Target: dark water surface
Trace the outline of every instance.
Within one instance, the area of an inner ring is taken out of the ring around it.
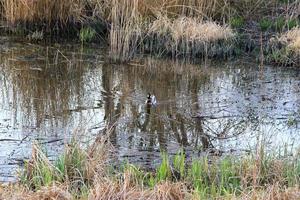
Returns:
[[[244,60],[218,63],[208,61],[204,64],[189,64],[182,62],[146,58],[138,63],[127,65],[118,65],[106,64],[106,50],[94,47],[84,48],[75,44],[63,44],[39,45],[21,42],[6,38],[0,38],[0,181],[10,181],[14,179],[17,170],[24,160],[30,158],[32,141],[41,142],[52,160],[63,150],[64,145],[74,135],[85,143],[91,142],[107,124],[116,124],[109,138],[116,148],[116,152],[120,160],[127,160],[145,167],[158,163],[160,151],[164,150],[171,154],[177,152],[180,147],[184,147],[188,155],[198,156],[204,153],[219,154],[243,154],[256,148],[257,143],[263,142],[267,148],[282,152],[285,148],[294,149],[299,148],[300,130],[298,124],[300,117],[300,83],[299,70],[266,66],[259,68],[256,63]],[[150,108],[144,104],[148,92],[155,93],[159,105]]]

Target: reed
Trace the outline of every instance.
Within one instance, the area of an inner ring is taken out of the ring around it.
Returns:
[[[197,57],[200,55],[207,55],[211,57],[216,56],[220,56],[232,53],[235,43],[235,34],[232,29],[226,26],[222,26],[214,22],[208,21],[204,22],[199,19],[195,18],[182,17],[172,20],[166,17],[162,16],[150,24],[148,38],[146,41],[149,52],[158,53],[166,52],[172,54],[173,57]]]
[[[7,21],[11,24],[15,24],[20,22],[25,23],[45,23],[50,26],[58,22],[59,24],[64,25],[71,23],[82,22],[84,13],[85,4],[85,0],[65,0],[61,1],[55,0],[42,0],[38,1],[30,0],[21,1],[17,0],[3,0],[3,5],[4,15]]]
[[[141,17],[138,8],[140,4],[140,0],[127,0],[121,1],[117,0],[113,0],[112,3],[111,19],[110,42],[110,56],[113,61],[125,62],[132,58],[137,49],[139,41],[141,40],[142,30],[141,21]]]
[[[172,158],[166,154],[162,154],[162,161],[155,172],[148,172],[130,164],[126,164],[120,168],[112,168],[108,161],[107,152],[110,148],[106,137],[99,137],[92,146],[84,150],[74,140],[67,146],[65,152],[54,162],[50,162],[39,146],[34,144],[31,159],[26,166],[23,175],[22,181],[18,184],[11,185],[3,188],[0,197],[7,199],[13,196],[25,199],[55,199],[59,198],[64,199],[80,198],[85,199],[200,199],[254,199],[275,199],[272,197],[295,199],[299,198],[300,164],[298,156],[285,156],[265,153],[264,148],[258,148],[257,152],[243,158],[228,156],[221,158],[206,156],[199,158],[193,158],[191,162],[187,162],[185,153],[181,150]]]

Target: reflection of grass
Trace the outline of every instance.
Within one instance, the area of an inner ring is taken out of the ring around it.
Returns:
[[[53,163],[50,162],[40,148],[35,144],[33,148],[32,158],[27,164],[23,173],[20,185],[9,186],[1,196],[8,198],[12,195],[18,195],[10,190],[14,189],[24,197],[29,197],[32,199],[41,197],[41,191],[44,198],[54,198],[61,196],[78,198],[103,199],[121,199],[125,197],[129,199],[189,199],[193,198],[197,199],[232,198],[249,198],[264,199],[267,194],[276,196],[280,199],[282,197],[291,197],[291,195],[296,195],[299,190],[294,188],[299,184],[300,168],[300,163],[297,157],[292,158],[284,157],[277,158],[275,155],[266,155],[262,149],[258,153],[241,158],[230,156],[215,159],[205,156],[201,158],[195,158],[190,162],[186,161],[184,152],[180,151],[174,156],[173,163],[166,154],[162,154],[162,163],[157,168],[156,173],[144,171],[133,165],[127,164],[115,171],[107,162],[107,152],[109,148],[107,143],[104,139],[100,140],[87,150],[82,149],[74,140],[66,149],[64,153]]]

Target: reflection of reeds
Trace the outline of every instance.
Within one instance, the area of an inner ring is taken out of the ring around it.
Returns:
[[[29,125],[38,127],[43,126],[44,119],[51,119],[49,122],[53,124],[58,122],[52,116],[67,116],[71,113],[67,111],[73,108],[77,101],[80,101],[80,95],[83,89],[80,83],[83,82],[84,70],[81,66],[82,63],[77,60],[74,61],[69,55],[69,61],[50,65],[48,62],[55,63],[55,50],[37,49],[31,48],[33,49],[26,49],[26,52],[21,49],[17,51],[11,51],[9,55],[4,55],[1,59],[4,64],[2,68],[5,79],[3,80],[2,84],[9,87],[2,87],[3,96],[8,102],[12,102],[12,106],[15,110],[17,116],[20,114],[19,119],[22,120],[23,125]],[[25,60],[27,56],[29,60]],[[73,70],[75,66],[77,70]],[[34,59],[34,63],[33,61],[29,59]],[[73,97],[79,97],[77,99]]]

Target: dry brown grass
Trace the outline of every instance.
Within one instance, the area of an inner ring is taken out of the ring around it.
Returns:
[[[0,199],[7,200],[59,200],[70,200],[74,199],[72,195],[68,192],[66,187],[62,186],[54,185],[48,187],[44,187],[39,190],[35,192],[31,191],[24,187],[20,185],[11,185],[7,186],[3,186],[0,190]]]
[[[279,183],[274,183],[276,184],[270,185],[266,188],[262,190],[263,189],[255,189],[248,192],[244,192],[240,195],[238,196],[234,196],[230,199],[243,200],[254,200],[252,199],[261,200],[296,200],[300,199],[300,191],[298,187],[283,189],[281,188]]]
[[[267,48],[268,53],[267,58],[269,61],[279,65],[286,66],[299,66],[300,62],[300,27],[296,27],[294,28],[276,36],[270,39]]]
[[[282,34],[278,39],[278,41],[284,45],[289,49],[296,53],[299,53],[300,55],[300,28],[295,28],[291,30],[290,30],[285,33]]]
[[[149,27],[147,35],[148,36],[147,41],[149,44],[147,45],[149,52],[157,52],[172,53],[173,57],[181,56],[190,57],[197,57],[200,55],[217,56],[225,55],[232,50],[235,43],[235,34],[232,29],[225,25],[222,26],[214,22],[210,21],[203,21],[199,18],[183,17],[177,18],[173,20],[165,16],[161,15],[158,19],[152,22]]]
[[[69,23],[73,23],[82,21],[85,7],[85,0],[3,0],[4,14],[5,18],[10,24],[14,24],[18,22],[32,23],[36,22],[43,23],[47,23],[48,25],[57,23],[63,25]]]
[[[235,35],[232,29],[226,26],[222,26],[214,22],[208,21],[209,22],[204,22],[199,19],[195,18],[182,17],[174,20],[173,21],[166,17],[162,16],[156,20],[151,24],[149,29],[149,33],[154,33],[160,35],[166,35],[170,33],[173,40],[177,42],[180,40],[192,41],[207,42],[215,42],[221,40],[229,40],[233,39]]]
[[[152,189],[143,189],[142,187],[135,185],[131,185],[128,179],[129,174],[124,173],[124,182],[113,182],[109,180],[103,181],[99,181],[91,191],[89,196],[89,200],[105,200],[109,199],[140,200],[176,200],[191,199],[191,195],[184,184],[179,182],[177,183],[165,182],[158,184]]]
[[[118,0],[113,0],[112,3],[111,19],[110,42],[110,57],[115,61],[122,61],[120,62],[128,61],[133,55],[136,51],[138,42],[141,38],[142,32],[141,17],[138,10],[139,4],[139,0],[126,0],[122,1]]]

